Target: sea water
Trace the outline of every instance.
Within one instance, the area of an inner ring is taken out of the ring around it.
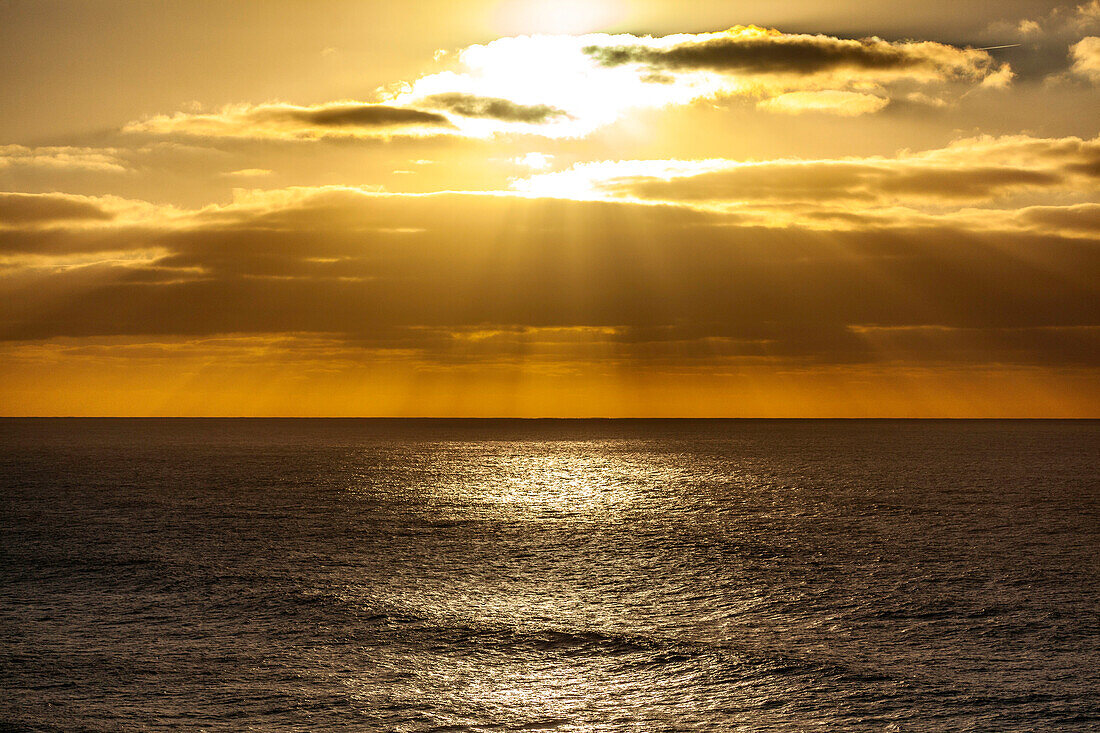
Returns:
[[[2,420],[0,424],[0,730],[696,731],[1086,731],[1100,728],[1100,423],[1087,421],[437,421],[397,420]]]

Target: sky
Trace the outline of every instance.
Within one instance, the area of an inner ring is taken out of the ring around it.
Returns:
[[[157,2],[0,0],[0,415],[692,417],[1100,417],[1100,2],[902,2],[571,0]]]

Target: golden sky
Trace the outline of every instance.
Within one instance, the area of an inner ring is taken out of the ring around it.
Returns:
[[[15,0],[0,3],[0,415],[1100,417],[1100,2],[945,2],[580,0],[134,2]]]

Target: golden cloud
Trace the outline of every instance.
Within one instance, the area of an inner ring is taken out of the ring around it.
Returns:
[[[1083,39],[1071,47],[1071,57],[1073,61],[1071,69],[1072,73],[1095,83],[1100,83],[1100,37],[1090,36]]]
[[[342,188],[244,192],[234,204],[142,218],[138,204],[90,227],[73,218],[108,211],[109,201],[70,211],[77,199],[16,198],[7,205],[25,207],[0,234],[0,255],[7,258],[0,295],[10,306],[0,330],[1,339],[214,337],[219,334],[307,334],[354,348],[407,354],[421,364],[487,363],[533,355],[573,362],[615,358],[624,368],[752,363],[822,365],[882,361],[867,329],[940,328],[898,351],[908,363],[991,362],[1098,366],[1097,282],[1081,275],[1100,269],[1094,208],[1071,206],[918,219],[879,210],[877,226],[762,226],[734,215],[666,205],[539,199],[502,195],[387,195]],[[983,338],[983,348],[959,348],[960,334]],[[39,229],[35,217],[52,216],[50,230]]]
[[[789,34],[753,26],[737,26],[725,32],[717,33],[638,38],[631,42],[622,42],[620,36],[606,43],[587,45],[583,50],[605,66],[638,65],[659,70],[676,72],[702,70],[734,75],[789,76],[811,77],[815,75],[845,73],[864,81],[882,82],[903,78],[921,81],[942,81],[954,79],[980,80],[997,70],[998,66],[986,51],[960,48],[936,42],[889,42],[879,38],[845,39],[825,35]]]
[[[343,101],[313,106],[300,106],[285,104],[238,105],[224,107],[219,112],[203,113],[178,112],[174,114],[154,116],[126,125],[124,132],[170,135],[296,140],[311,140],[327,138],[387,138],[397,136],[420,136],[440,134],[453,130],[453,125],[446,116],[435,112],[390,105]]]
[[[845,91],[827,90],[825,91],[812,91],[790,92],[763,99],[757,104],[757,108],[772,112],[787,114],[824,113],[852,117],[879,111],[889,103],[888,99],[874,95]]]
[[[534,175],[514,183],[515,189],[532,194],[590,198],[612,198],[719,206],[741,206],[759,204],[845,202],[848,207],[877,209],[887,204],[951,206],[966,202],[986,202],[1025,192],[1091,192],[1100,188],[1100,138],[1035,138],[1024,136],[963,138],[944,148],[920,152],[904,151],[893,157],[877,157],[810,160],[788,159],[748,162],[716,159],[693,161],[610,161],[578,164],[567,170]],[[791,218],[769,210],[765,215],[775,225],[786,225]],[[795,217],[806,212],[798,209],[791,212]]]
[[[51,170],[80,170],[117,173],[127,171],[128,167],[122,156],[122,151],[114,148],[99,148],[64,146],[31,147],[20,145],[0,145],[0,169],[21,167]]]
[[[454,68],[389,86],[380,103],[349,100],[309,106],[274,103],[228,106],[216,112],[183,112],[154,116],[126,125],[126,132],[166,135],[301,140],[445,135],[483,138],[498,134],[527,134],[555,138],[583,136],[624,116],[631,109],[687,105],[699,100],[756,99],[760,110],[787,114],[814,111],[850,116],[877,112],[887,105],[895,84],[1005,86],[1013,75],[1009,67],[996,63],[986,51],[929,42],[888,42],[877,38],[845,39],[821,35],[787,34],[750,26],[739,26],[723,32],[658,37],[598,34],[578,36],[520,36],[467,47],[454,54]]]

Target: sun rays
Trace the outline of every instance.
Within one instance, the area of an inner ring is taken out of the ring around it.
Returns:
[[[790,20],[791,9],[716,21],[710,4],[665,16],[630,3],[472,3],[442,31],[434,13],[381,42],[378,28],[315,26],[294,8],[296,45],[251,66],[239,55],[272,40],[240,27],[241,45],[210,46],[250,80],[230,89],[219,75],[167,102],[159,87],[97,88],[101,116],[81,127],[60,106],[40,113],[41,135],[0,138],[0,397],[15,412],[450,415],[1087,415],[1096,411],[1099,146],[1094,122],[1077,113],[1096,104],[1091,55],[1100,20],[1091,4],[997,23],[957,9],[952,29],[922,19],[905,33],[888,24],[872,34],[842,12],[831,26]],[[26,130],[25,106],[8,106],[0,122]],[[170,87],[176,78],[163,63],[149,72]],[[36,88],[43,94],[68,83],[64,75]],[[247,75],[278,67],[262,85]],[[16,25],[38,22],[8,8]]]

